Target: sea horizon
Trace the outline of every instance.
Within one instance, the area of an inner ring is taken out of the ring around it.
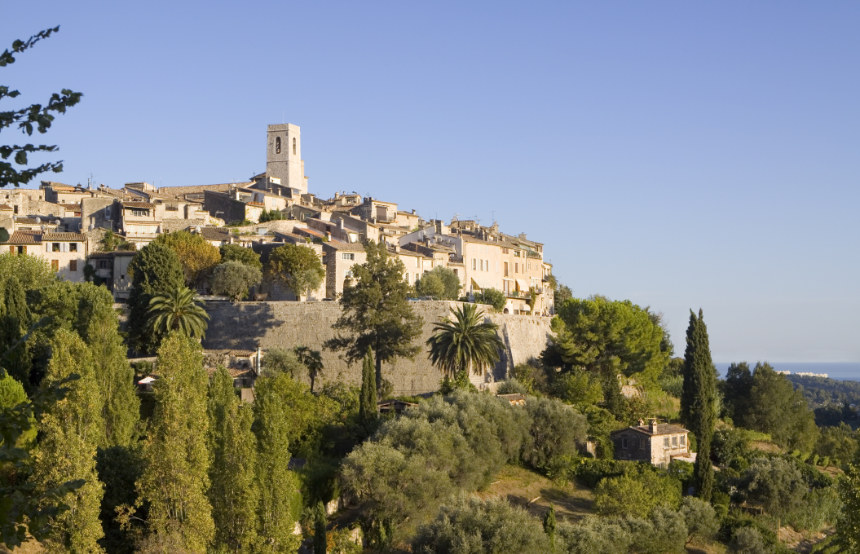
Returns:
[[[856,381],[860,382],[860,362],[768,362],[776,371],[786,371],[794,374],[803,373],[826,374],[828,378],[843,381]],[[724,378],[728,367],[734,362],[715,362],[719,375]],[[749,362],[751,370],[754,367],[756,362]]]

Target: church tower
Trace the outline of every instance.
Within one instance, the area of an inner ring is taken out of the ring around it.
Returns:
[[[268,125],[267,138],[267,157],[266,174],[270,182],[295,189],[304,194],[308,192],[307,183],[304,173],[303,162],[301,158],[301,149],[300,130],[299,126],[291,124]]]

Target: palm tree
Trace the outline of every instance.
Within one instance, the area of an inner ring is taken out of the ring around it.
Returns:
[[[434,334],[426,341],[430,349],[430,360],[446,375],[452,377],[462,374],[467,376],[471,370],[480,375],[485,369],[493,367],[499,359],[503,343],[496,333],[497,325],[489,321],[482,321],[484,314],[478,310],[474,304],[464,304],[451,310],[455,320],[441,320],[434,325]]]
[[[320,352],[305,346],[297,346],[292,349],[298,359],[307,369],[310,382],[310,391],[313,392],[316,378],[323,370],[323,365]]]
[[[184,286],[179,286],[164,294],[151,297],[147,314],[150,328],[159,336],[165,336],[176,329],[187,336],[202,338],[208,325],[209,314],[195,300],[193,291]]]

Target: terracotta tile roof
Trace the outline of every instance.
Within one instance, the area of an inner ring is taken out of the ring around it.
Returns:
[[[632,426],[625,429],[613,432],[612,434],[630,430],[651,436],[669,434],[685,433],[689,431],[680,425],[674,424],[657,424],[654,432],[649,425],[636,426]]]
[[[22,245],[41,244],[41,231],[33,231],[17,230],[12,235],[8,241],[3,244]]]
[[[45,232],[42,237],[42,241],[71,241],[82,242],[86,240],[86,238],[83,234],[71,232]]]
[[[76,203],[59,203],[58,205],[68,210],[78,210],[78,212],[81,208],[80,204]]]
[[[258,202],[247,202],[247,205],[258,207],[264,207],[266,206],[262,203]]]
[[[328,248],[339,251],[345,251],[362,252],[365,250],[363,244],[359,243],[347,243],[335,240],[323,244],[324,249]]]
[[[154,207],[151,203],[139,201],[122,201],[123,208],[142,208],[151,209]]]
[[[13,211],[13,207],[10,206],[5,204],[0,204],[0,211]]]

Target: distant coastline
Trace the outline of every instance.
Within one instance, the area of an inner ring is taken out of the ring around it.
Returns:
[[[798,375],[809,374],[814,374],[825,377],[832,379],[844,381],[856,381],[860,382],[860,362],[769,362],[772,367],[777,371]],[[726,372],[730,364],[729,362],[719,362],[714,364],[716,365],[718,372],[721,377],[725,377]],[[748,361],[752,370],[757,361]]]

